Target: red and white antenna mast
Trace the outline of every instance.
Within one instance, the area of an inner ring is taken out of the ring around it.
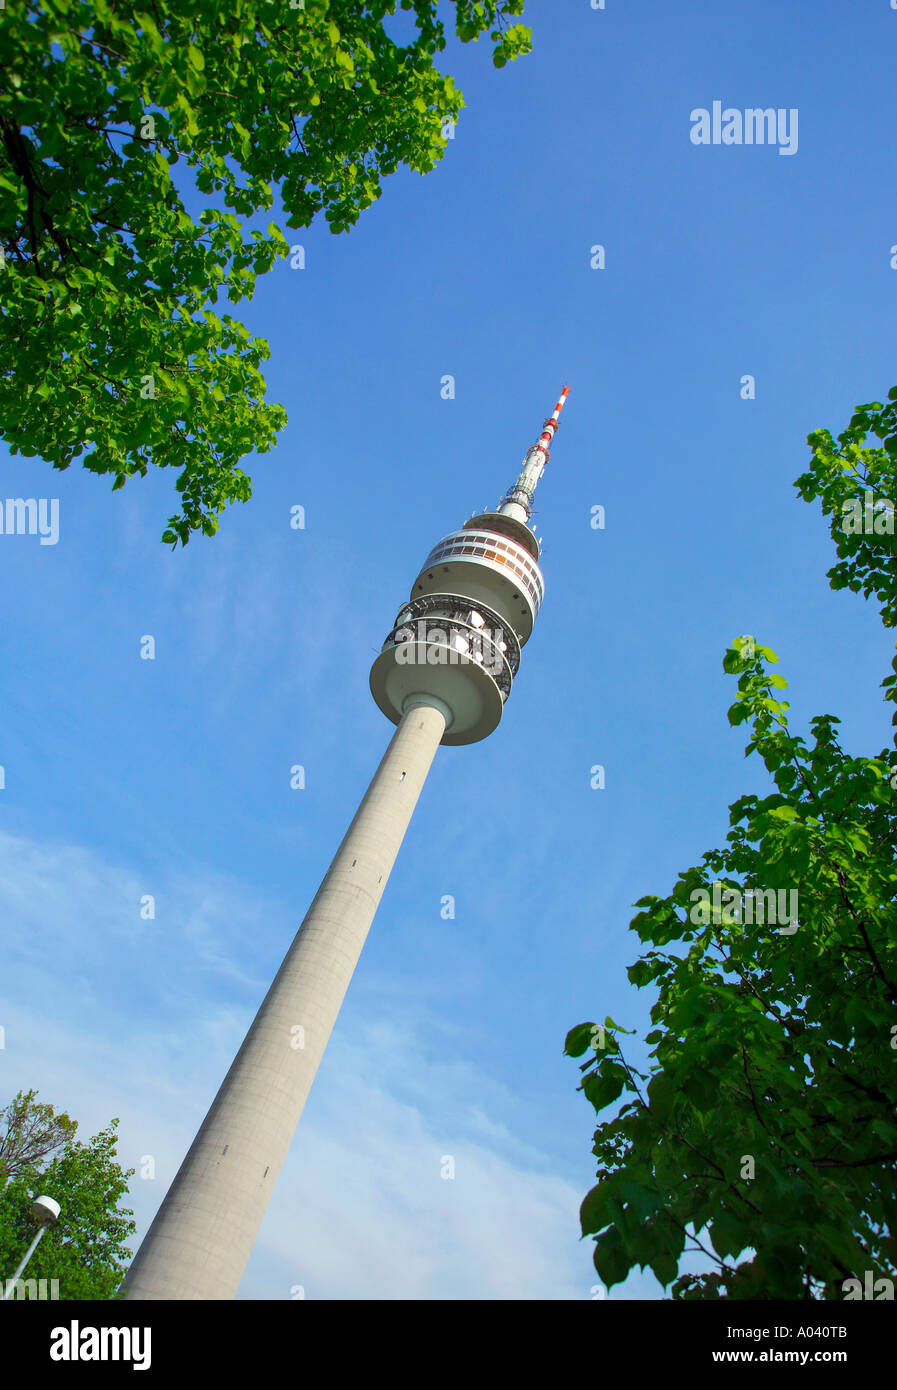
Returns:
[[[499,512],[527,524],[532,514],[533,495],[537,484],[549,459],[551,442],[559,424],[559,416],[569,392],[569,386],[564,386],[559,399],[551,416],[544,421],[543,430],[538,440],[528,451],[525,457],[522,470],[515,484],[503,499],[499,507]]]

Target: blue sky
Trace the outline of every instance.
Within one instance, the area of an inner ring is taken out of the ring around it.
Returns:
[[[875,754],[892,738],[879,687],[894,649],[870,604],[828,588],[828,525],[793,493],[811,428],[843,429],[856,403],[883,398],[894,380],[893,70],[897,15],[884,0],[860,6],[686,4],[527,0],[534,53],[496,72],[485,41],[442,54],[467,103],[442,163],[426,177],[399,170],[350,234],[333,237],[324,223],[287,237],[305,246],[305,270],[281,262],[237,313],[271,344],[269,394],[290,416],[276,451],[249,462],[255,495],[223,516],[219,535],[174,553],[158,542],[174,498],[174,473],[160,470],[114,494],[95,476],[3,454],[3,496],[59,497],[59,544],[0,536],[3,591],[0,876],[4,1096],[31,1085],[93,1132],[119,1115],[123,1164],[153,1157],[155,1177],[131,1180],[142,1237],[312,897],[392,732],[368,694],[368,668],[431,545],[506,490],[565,382],[572,388],[536,503],[547,597],[499,730],[482,744],[439,752],[363,954],[239,1292],[250,1298],[445,1299],[590,1299],[597,1281],[577,1207],[594,1180],[594,1113],[577,1091],[579,1066],[561,1053],[570,1026],[607,1015],[644,1033],[653,994],[626,981],[640,944],[627,927],[639,896],[670,891],[677,874],[725,839],[730,801],[769,782],[725,717],[736,687],[720,663],[733,636],[749,632],[778,652],[798,731],[817,713],[838,713],[849,752]],[[693,145],[689,113],[713,104],[799,110],[799,148]],[[611,1298],[661,1297],[649,1273],[633,1275]],[[155,895],[156,919],[140,920],[141,895]],[[442,1155],[456,1157],[455,1181],[439,1178]],[[440,918],[443,894],[456,896],[456,919]],[[155,636],[155,660],[139,659],[143,635]],[[289,788],[294,763],[306,767],[305,789]],[[756,399],[740,398],[743,375],[756,377]],[[605,766],[606,788],[589,787],[593,764]],[[289,527],[294,505],[306,508],[305,530]],[[605,507],[605,530],[591,529],[592,506]],[[594,245],[605,246],[605,269],[589,266]]]

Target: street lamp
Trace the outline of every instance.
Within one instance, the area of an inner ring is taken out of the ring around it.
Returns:
[[[47,1196],[39,1196],[32,1202],[32,1216],[40,1222],[40,1226],[29,1247],[11,1279],[7,1279],[1,1302],[11,1298],[17,1283],[48,1226],[59,1218],[61,1207],[55,1200]]]

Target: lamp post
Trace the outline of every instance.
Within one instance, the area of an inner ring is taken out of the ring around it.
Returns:
[[[39,1196],[32,1202],[32,1216],[40,1222],[40,1226],[29,1247],[12,1277],[7,1279],[1,1301],[6,1301],[11,1298],[16,1286],[32,1255],[49,1225],[57,1220],[60,1214],[60,1205],[53,1199],[47,1196]]]

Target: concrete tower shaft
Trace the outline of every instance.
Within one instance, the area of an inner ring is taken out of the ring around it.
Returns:
[[[123,1290],[130,1300],[226,1300],[234,1297],[310,1089],[391,870],[445,726],[445,715],[431,704],[411,700],[330,867],[248,1033],[127,1274]]]

